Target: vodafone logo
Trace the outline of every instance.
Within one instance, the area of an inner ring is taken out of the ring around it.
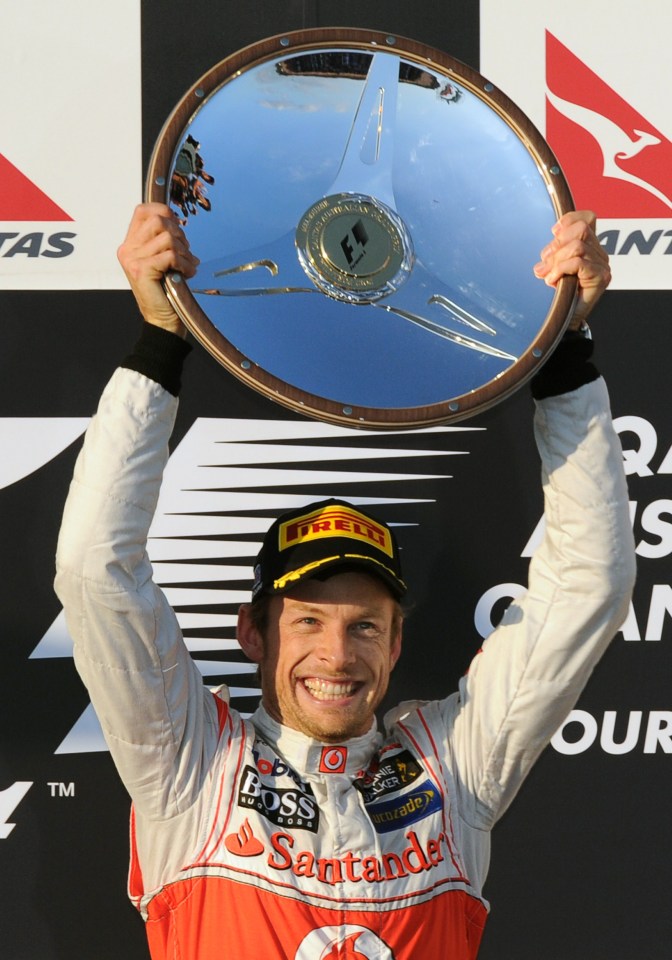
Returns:
[[[325,926],[311,931],[303,940],[295,956],[295,960],[395,960],[391,950],[379,937],[366,927],[350,924],[339,926]]]
[[[345,772],[347,759],[347,747],[343,746],[335,746],[333,747],[324,747],[321,754],[319,766],[319,772],[330,774],[341,774]]]
[[[649,218],[672,217],[672,143],[551,33],[546,30],[546,72],[547,94],[546,137],[561,164],[571,188],[577,209],[593,209],[600,218]],[[622,78],[627,87],[627,72]]]

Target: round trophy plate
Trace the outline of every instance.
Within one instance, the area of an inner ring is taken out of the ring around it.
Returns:
[[[188,91],[168,119],[154,149],[147,178],[146,199],[171,205],[201,265],[189,282],[177,273],[165,276],[166,292],[188,328],[224,367],[264,395],[293,410],[332,423],[374,429],[405,429],[460,420],[491,406],[521,386],[549,356],[571,318],[576,292],[576,280],[565,277],[553,290],[531,272],[558,218],[572,207],[570,192],[555,158],[538,130],[504,94],[467,66],[437,50],[411,40],[355,29],[302,30],[252,44],[217,64]]]

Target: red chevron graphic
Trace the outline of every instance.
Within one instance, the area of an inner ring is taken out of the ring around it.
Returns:
[[[672,143],[555,37],[546,31],[546,81],[547,87],[546,138],[561,164],[578,209],[592,209],[601,218],[649,218],[672,217]],[[623,78],[627,84],[627,70]]]
[[[7,158],[0,154],[0,221],[73,221],[71,217],[10,162]]]

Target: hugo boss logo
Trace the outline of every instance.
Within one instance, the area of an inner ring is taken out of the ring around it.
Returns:
[[[256,769],[249,765],[244,768],[238,793],[238,806],[254,810],[274,824],[288,828],[298,828],[317,832],[319,824],[319,808],[308,786],[305,791],[300,788],[280,788],[264,783]]]
[[[331,774],[341,774],[345,772],[348,752],[347,747],[343,746],[329,746],[322,749],[319,766],[319,772]]]

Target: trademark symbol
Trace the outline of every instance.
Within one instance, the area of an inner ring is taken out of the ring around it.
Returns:
[[[52,798],[58,797],[65,798],[70,798],[75,796],[75,783],[73,782],[68,783],[60,782],[48,782],[47,785],[50,790],[50,794]]]

